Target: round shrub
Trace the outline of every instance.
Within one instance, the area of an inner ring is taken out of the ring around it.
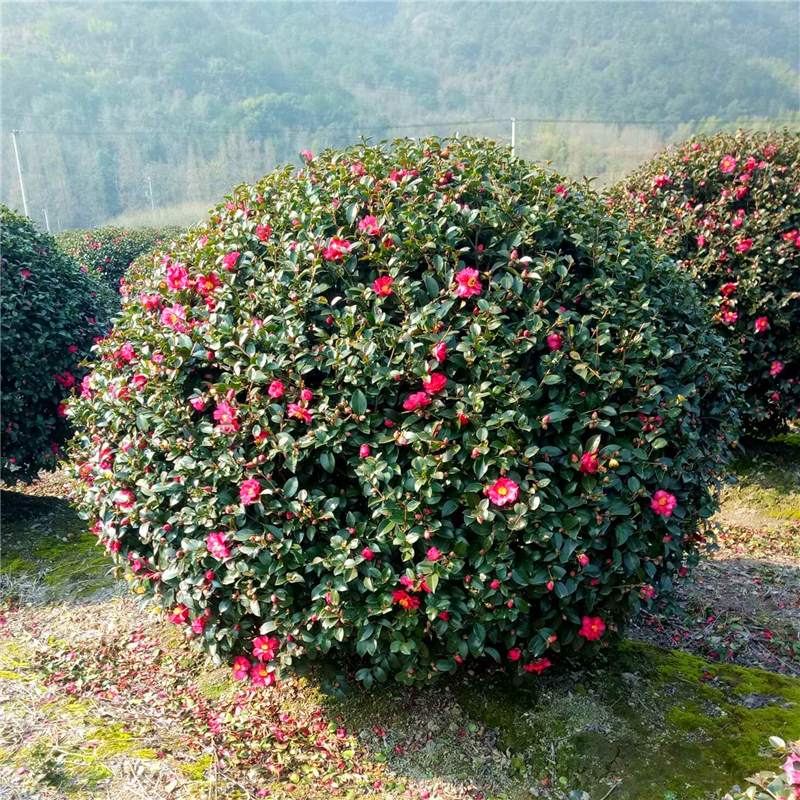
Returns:
[[[746,406],[746,421],[757,428],[767,421],[773,427],[800,415],[800,133],[726,133],[693,139],[678,148],[660,154],[614,189],[611,202],[626,212],[633,223],[679,259],[682,267],[701,282],[707,303],[711,305],[715,325],[726,337],[740,367]]]
[[[71,388],[80,384],[85,371],[80,365],[89,352],[94,340],[108,331],[108,310],[112,303],[112,293],[97,277],[83,273],[76,262],[59,250],[52,237],[38,230],[30,219],[0,206],[0,232],[2,251],[2,375],[1,398],[3,480],[9,483],[33,477],[40,469],[53,469],[61,446],[69,433],[65,411]]]
[[[71,408],[79,427],[74,468],[81,508],[127,578],[217,658],[234,657],[234,676],[266,684],[335,653],[360,657],[356,677],[369,686],[391,675],[403,683],[427,682],[483,655],[508,663],[521,674],[542,672],[560,653],[591,652],[611,641],[624,623],[698,560],[733,437],[731,369],[723,342],[704,322],[697,289],[620,221],[605,216],[595,196],[530,166],[489,142],[464,139],[354,148],[307,158],[302,170],[280,169],[253,186],[243,185],[148,274],[127,301],[82,399]]]
[[[172,226],[156,229],[144,227],[129,229],[113,226],[108,226],[88,231],[76,230],[66,231],[57,235],[57,241],[62,248],[88,270],[101,274],[111,287],[117,290],[124,275],[135,259],[157,247],[166,246],[184,234],[184,229]]]

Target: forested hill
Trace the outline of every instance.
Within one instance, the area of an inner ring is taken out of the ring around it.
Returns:
[[[6,4],[3,11],[2,114],[3,200],[19,206],[10,129],[18,127],[33,216],[41,220],[41,207],[59,208],[61,226],[96,223],[122,212],[150,206],[147,178],[153,183],[154,206],[212,199],[239,179],[256,177],[306,145],[346,144],[360,133],[374,137],[454,132],[508,136],[507,117],[600,120],[619,126],[641,123],[644,139],[627,148],[644,151],[663,142],[681,123],[714,118],[719,126],[742,118],[789,119],[798,112],[799,11],[796,3],[360,3],[28,3]],[[521,125],[517,142],[527,156],[572,159],[560,139],[575,138],[574,130]]]

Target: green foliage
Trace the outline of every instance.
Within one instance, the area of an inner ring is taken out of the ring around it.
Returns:
[[[633,224],[677,257],[686,271],[699,280],[714,313],[714,323],[727,338],[740,366],[750,424],[781,423],[800,415],[800,185],[800,134],[787,131],[773,134],[740,132],[693,139],[680,147],[660,154],[612,191],[612,202],[628,214]]]
[[[75,261],[61,252],[52,237],[38,230],[30,219],[0,205],[0,228],[2,239],[2,410],[3,444],[2,457],[3,479],[9,483],[34,476],[40,469],[54,469],[60,446],[68,435],[69,426],[64,416],[70,388],[79,384],[85,371],[81,366],[95,339],[107,332],[108,311],[113,301],[111,293],[96,277],[83,273]]]
[[[142,270],[73,415],[78,422],[73,473],[81,482],[79,505],[121,568],[181,626],[190,625],[211,656],[252,655],[254,636],[276,637],[269,670],[301,672],[334,651],[361,657],[357,678],[369,686],[393,676],[404,684],[427,682],[471,659],[509,660],[520,676],[561,653],[593,653],[653,597],[672,588],[672,573],[696,563],[725,471],[736,422],[731,371],[722,339],[707,326],[694,284],[617,219],[606,217],[589,189],[568,186],[484,140],[430,140],[326,152],[301,169],[275,171],[254,186],[242,185],[175,249]]]
[[[775,757],[782,759],[782,771],[777,773],[771,770],[763,770],[747,778],[746,787],[733,790],[724,796],[723,800],[773,800],[777,798],[792,798],[800,796],[800,741],[787,744],[784,740],[776,736],[772,736],[769,741],[770,747]]]
[[[101,275],[113,289],[119,290],[121,280],[135,259],[157,247],[165,246],[185,233],[183,229],[171,226],[158,229],[146,228],[127,229],[119,227],[108,226],[90,231],[72,230],[58,234],[55,239],[61,247],[82,266]]]

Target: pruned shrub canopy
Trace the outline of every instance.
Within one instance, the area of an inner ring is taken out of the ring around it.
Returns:
[[[336,654],[359,657],[357,678],[368,685],[393,677],[405,683],[426,682],[484,655],[512,665],[520,674],[541,672],[564,653],[589,652],[609,642],[623,624],[696,562],[724,473],[736,422],[728,358],[722,339],[706,322],[699,292],[684,274],[603,210],[594,195],[512,157],[507,150],[482,140],[430,140],[304,155],[302,168],[277,170],[255,185],[240,185],[189,238],[142,270],[81,398],[69,407],[78,428],[73,466],[82,510],[128,580],[218,659],[233,659],[234,676],[265,684]]]

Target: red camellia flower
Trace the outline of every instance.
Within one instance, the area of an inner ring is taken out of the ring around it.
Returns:
[[[436,547],[432,546],[428,550],[426,554],[426,560],[434,562],[438,561],[441,556],[441,552]]]
[[[153,310],[158,308],[161,302],[161,296],[157,294],[151,295],[143,293],[139,295],[140,301],[146,310]]]
[[[606,628],[605,624],[600,617],[592,617],[584,616],[582,619],[582,625],[579,631],[579,635],[590,641],[600,639]]]
[[[218,276],[213,272],[205,276],[199,276],[195,282],[195,290],[203,296],[209,296],[222,284]]]
[[[253,685],[260,686],[272,686],[276,682],[275,673],[266,663],[257,663],[252,668],[250,673]]]
[[[553,351],[557,351],[561,349],[562,345],[562,340],[560,335],[556,333],[552,333],[546,337],[546,343],[549,350]]]
[[[467,298],[474,295],[480,295],[482,290],[482,286],[479,280],[480,275],[477,270],[470,268],[463,268],[456,276],[456,280],[457,286],[455,291],[456,295],[463,298]]]
[[[519,494],[519,486],[513,481],[508,478],[502,477],[484,491],[494,505],[501,507],[509,503],[515,502]]]
[[[380,296],[389,296],[393,294],[392,286],[395,280],[390,276],[382,276],[375,280],[372,286],[373,291]]]
[[[599,468],[598,456],[596,451],[591,453],[587,452],[582,454],[580,461],[579,471],[591,474],[593,474],[597,472]]]
[[[240,423],[236,420],[236,411],[228,402],[224,401],[218,404],[213,414],[214,419],[218,422],[217,429],[223,433],[234,433],[238,431],[240,427]]]
[[[248,677],[251,664],[249,660],[245,657],[240,655],[235,657],[233,663],[233,676],[235,680],[240,681],[244,680]]]
[[[393,602],[398,604],[403,608],[409,610],[415,610],[419,608],[420,603],[419,598],[411,596],[403,590],[395,590],[392,592]]]
[[[223,257],[222,263],[226,270],[230,271],[234,271],[238,260],[240,255],[239,251],[234,251],[227,254]]]
[[[424,392],[413,393],[404,403],[402,407],[406,410],[412,411],[418,408],[423,408],[431,403],[430,397]]]
[[[312,422],[312,413],[298,404],[294,403],[289,403],[287,406],[287,413],[289,417],[299,419],[307,423]]]
[[[178,624],[183,624],[187,622],[189,614],[189,609],[185,605],[179,604],[174,607],[168,617],[169,621]]]
[[[366,561],[370,562],[374,559],[375,553],[368,547],[366,547],[361,550],[361,555]]]
[[[552,665],[549,659],[545,658],[541,658],[536,661],[523,665],[523,670],[530,673],[536,673],[537,675],[541,675],[543,671]]]
[[[352,246],[351,244],[344,240],[334,236],[330,241],[329,245],[325,248],[322,254],[324,259],[331,261],[335,261],[342,260],[349,252]]]
[[[279,398],[284,395],[285,388],[283,382],[276,380],[271,382],[268,388],[267,392],[269,396],[275,399]]]
[[[444,362],[446,360],[447,352],[447,346],[445,342],[438,342],[433,348],[432,352],[435,359],[440,363]]]
[[[65,418],[67,417],[68,403],[64,401],[60,403],[57,409],[57,413],[59,417]]]
[[[361,219],[358,225],[358,230],[367,234],[368,235],[377,236],[382,235],[383,229],[379,224],[376,217],[370,215]]]
[[[261,486],[258,480],[250,478],[244,481],[240,488],[240,498],[244,506],[252,504],[258,500],[261,492]]]
[[[167,267],[166,271],[165,280],[167,287],[173,291],[180,291],[186,289],[188,285],[188,273],[185,267],[181,264],[175,264]]]
[[[667,518],[672,515],[673,511],[677,504],[677,501],[674,495],[669,493],[664,490],[657,490],[651,502],[651,509],[658,515],[662,515]]]
[[[770,368],[770,375],[775,376],[779,374],[783,370],[784,366],[781,361],[773,361]]]
[[[370,456],[371,450],[370,446],[367,444],[362,444],[359,449],[359,457],[366,458]]]
[[[446,387],[447,379],[445,375],[438,373],[432,373],[424,378],[422,382],[424,387],[425,393],[432,395],[439,393]]]
[[[280,644],[278,638],[261,636],[254,639],[253,646],[253,655],[260,661],[271,661],[276,657]]]
[[[735,293],[737,288],[737,284],[733,282],[728,282],[723,285],[720,289],[720,293],[726,297],[728,297]]]
[[[583,566],[587,565],[590,561],[589,557],[585,554],[580,554],[577,559],[579,563]]]
[[[181,332],[186,332],[187,328],[184,324],[186,316],[184,307],[176,303],[170,307],[166,307],[162,310],[161,317],[162,324],[175,330]]]
[[[520,648],[513,648],[508,651],[508,656],[509,660],[515,662],[520,659],[522,654]]]
[[[201,412],[205,410],[206,402],[203,398],[199,397],[193,397],[189,399],[190,405],[196,410]]]
[[[751,249],[753,245],[753,240],[749,238],[739,241],[736,246],[736,250],[741,253],[745,253]]]
[[[258,239],[262,242],[266,242],[272,233],[272,228],[268,225],[261,225],[259,224],[256,228],[255,232]]]
[[[736,167],[736,159],[732,156],[726,156],[722,158],[719,166],[720,170],[724,173],[730,173],[734,171]]]
[[[756,319],[754,328],[756,332],[762,332],[766,330],[770,327],[768,318],[765,316]]]
[[[223,532],[207,534],[206,542],[209,553],[218,559],[222,560],[230,557],[230,551],[227,542],[227,535]]]

